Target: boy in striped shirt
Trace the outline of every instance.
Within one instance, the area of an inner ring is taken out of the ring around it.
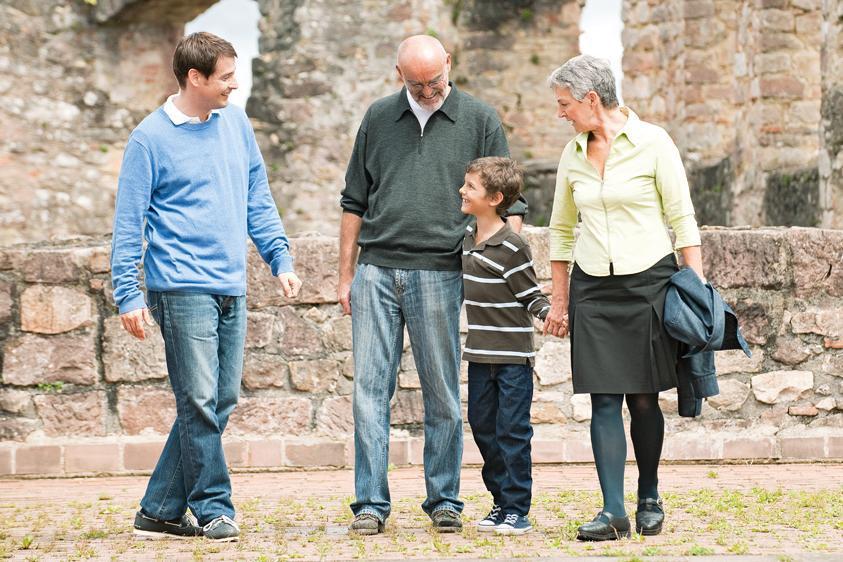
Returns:
[[[530,407],[532,402],[534,349],[532,315],[544,320],[550,307],[537,282],[529,247],[525,239],[511,230],[501,216],[521,193],[523,177],[518,165],[508,158],[488,157],[472,161],[467,168],[464,185],[460,189],[462,213],[474,215],[475,219],[466,229],[462,256],[465,302],[468,322],[468,334],[462,359],[469,361],[468,419],[476,442],[484,460],[482,478],[494,501],[492,510],[478,525],[478,531],[493,531],[500,534],[522,534],[532,530],[528,515],[531,499],[531,440]]]

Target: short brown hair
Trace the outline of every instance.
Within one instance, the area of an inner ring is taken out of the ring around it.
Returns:
[[[229,57],[236,58],[237,54],[232,44],[220,37],[207,32],[196,32],[182,38],[177,45],[173,58],[173,71],[181,89],[186,86],[187,77],[190,69],[195,69],[207,78],[213,74],[219,57]]]
[[[523,173],[518,163],[509,158],[499,157],[483,157],[470,162],[466,169],[466,173],[474,173],[478,175],[489,197],[501,192],[504,198],[496,208],[497,214],[503,216],[506,212],[517,200],[522,190],[523,182]]]

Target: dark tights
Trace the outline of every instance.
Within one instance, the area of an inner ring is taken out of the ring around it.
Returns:
[[[603,510],[618,516],[624,515],[623,490],[624,468],[627,451],[621,410],[624,394],[591,394],[592,409],[591,432],[592,446],[604,502]],[[632,443],[639,472],[638,498],[658,498],[657,486],[658,482],[657,472],[664,436],[664,419],[658,403],[658,393],[646,394],[626,394],[626,400],[631,419],[630,430]]]

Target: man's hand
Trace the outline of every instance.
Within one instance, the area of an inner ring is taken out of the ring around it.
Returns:
[[[294,272],[280,273],[278,277],[281,284],[285,297],[290,298],[297,296],[302,285],[301,281]]]
[[[344,279],[342,275],[338,282],[338,290],[337,288],[338,302],[341,304],[344,315],[351,315],[351,288],[353,277],[349,279]]]
[[[567,303],[553,302],[544,323],[544,333],[563,338],[568,335],[569,329]]]
[[[148,326],[153,326],[153,322],[148,308],[144,308],[131,311],[120,315],[121,322],[124,329],[133,336],[141,340],[145,339],[144,323]]]

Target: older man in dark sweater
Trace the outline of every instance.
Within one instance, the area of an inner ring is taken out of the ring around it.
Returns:
[[[396,68],[405,87],[399,92],[379,100],[369,106],[358,132],[343,191],[338,297],[346,314],[352,314],[354,360],[355,500],[351,507],[355,517],[350,529],[362,535],[382,532],[391,508],[387,477],[390,424],[389,402],[394,393],[406,324],[422,389],[425,414],[424,462],[427,497],[422,506],[438,532],[460,531],[463,504],[458,498],[463,433],[459,393],[459,314],[462,298],[461,243],[468,217],[461,212],[459,191],[467,163],[481,156],[508,156],[508,147],[500,120],[492,108],[460,90],[448,81],[451,58],[436,38],[415,35],[400,43]],[[527,207],[520,201],[509,213],[522,215]],[[509,224],[519,230],[522,217],[512,216]]]

